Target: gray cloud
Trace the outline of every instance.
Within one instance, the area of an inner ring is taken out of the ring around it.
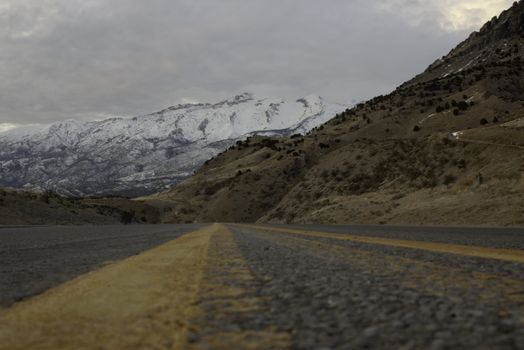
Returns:
[[[510,5],[511,1],[386,0],[379,2],[359,0],[99,0],[0,0],[0,123],[42,123],[69,118],[93,119],[111,115],[135,115],[150,112],[176,103],[193,100],[214,101],[246,90],[264,95],[294,98],[316,92],[331,101],[345,103],[387,92],[422,70],[434,60],[447,52],[483,21]]]

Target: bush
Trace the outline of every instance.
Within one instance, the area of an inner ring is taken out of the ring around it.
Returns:
[[[487,119],[486,118],[482,118],[480,121],[480,125],[485,125],[489,123]]]
[[[465,111],[467,110],[469,106],[467,102],[463,101],[460,101],[457,105],[457,106],[460,110]]]
[[[124,224],[130,224],[133,222],[135,215],[134,211],[123,211],[121,214],[120,221]]]
[[[450,174],[449,174],[444,177],[443,185],[449,185],[456,182],[456,177]]]
[[[208,187],[204,189],[204,193],[206,196],[210,196],[215,194],[216,193],[215,189],[211,187]]]
[[[40,197],[41,201],[47,204],[50,204],[52,198],[58,197],[55,193],[50,190],[47,190],[43,193],[42,193]]]
[[[256,146],[265,147],[275,150],[277,150],[277,146],[276,146],[279,142],[278,140],[269,138],[265,138],[260,141],[260,142],[256,144]]]
[[[418,132],[422,129],[417,125],[415,125],[413,129],[414,132]]]
[[[458,116],[460,113],[461,112],[457,109],[454,109],[453,112],[454,116]]]

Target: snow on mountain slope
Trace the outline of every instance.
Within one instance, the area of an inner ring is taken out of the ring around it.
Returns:
[[[327,104],[319,96],[311,96],[291,102],[280,99],[259,99],[248,93],[244,93],[233,98],[216,104],[191,104],[174,106],[154,114],[131,118],[115,118],[91,122],[68,120],[44,126],[20,128],[0,133],[0,186],[40,190],[51,189],[67,195],[140,195],[152,193],[172,186],[195,171],[202,163],[224,150],[238,140],[255,134],[274,135],[287,135],[306,132],[327,121],[346,108],[346,106]]]

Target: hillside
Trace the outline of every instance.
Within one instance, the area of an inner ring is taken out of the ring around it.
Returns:
[[[99,225],[145,223],[158,223],[164,210],[169,211],[167,207],[160,210],[145,204],[121,198],[67,198],[50,192],[40,193],[34,193],[4,188],[0,188],[0,225],[81,225],[86,224]]]
[[[294,101],[287,101],[282,99],[258,98],[249,93],[245,93],[215,104],[190,104],[173,106],[154,114],[132,118],[113,118],[100,121],[88,122],[73,120],[64,121],[45,126],[26,127],[0,133],[0,186],[39,192],[49,190],[70,196],[105,196],[109,195],[132,196],[154,193],[172,186],[190,175],[208,159],[224,150],[236,142],[254,134],[271,135],[289,135],[306,132],[330,119],[334,113],[342,111],[345,107],[327,103],[319,96],[310,96]]]
[[[524,1],[519,1],[498,17],[493,19],[444,57],[431,64],[426,71],[402,85],[389,95],[377,97],[337,115],[332,120],[308,133],[305,137],[277,138],[254,137],[238,144],[208,162],[194,175],[171,190],[140,199],[154,205],[169,203],[176,208],[163,219],[167,222],[209,221],[236,222],[341,223],[398,223],[500,225],[524,225],[524,219],[524,110],[523,69],[524,39]]]

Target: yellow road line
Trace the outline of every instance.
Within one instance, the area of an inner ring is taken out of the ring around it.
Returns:
[[[388,275],[394,277],[400,287],[421,291],[428,295],[446,298],[450,297],[450,289],[461,289],[466,297],[476,303],[496,304],[504,303],[516,305],[513,311],[524,310],[524,303],[523,284],[521,279],[501,276],[494,274],[473,271],[459,267],[454,267],[442,265],[429,261],[415,259],[397,255],[393,256],[381,251],[376,251],[338,245],[331,242],[303,239],[290,235],[275,234],[268,231],[256,230],[262,235],[263,239],[291,249],[320,256],[328,256],[332,259],[347,261],[354,268],[368,274]]]
[[[254,279],[231,234],[225,226],[216,224],[187,234],[156,248],[84,275],[0,312],[0,350],[40,349],[44,350],[75,349],[198,349],[207,347],[225,349],[239,348],[244,349],[283,349],[289,348],[290,338],[288,333],[277,332],[271,328],[236,331],[227,330],[227,322],[231,321],[230,314],[258,313],[261,301],[246,290],[252,284]],[[201,340],[193,343],[188,340],[195,337]],[[209,320],[215,320],[214,324],[209,324]]]
[[[465,256],[500,260],[519,263],[524,263],[524,251],[463,245],[406,240],[384,238],[346,234],[341,234],[326,232],[290,229],[253,225],[237,225],[262,230],[296,234],[315,237],[329,238],[333,239],[351,241],[362,243],[375,244],[389,246],[422,250],[440,253],[445,253]]]
[[[48,291],[41,295],[2,311],[0,315],[0,349],[10,350],[23,349],[149,349],[155,348],[170,349],[183,349],[187,338],[188,320],[198,312],[194,304],[197,299],[210,239],[215,226],[210,226],[197,231],[184,235],[164,245],[82,276]]]
[[[256,296],[255,277],[249,268],[248,263],[242,255],[231,233],[226,227],[221,225],[215,232],[210,242],[208,257],[203,279],[200,288],[200,297],[199,304],[203,305],[199,317],[195,318],[191,324],[192,330],[201,340],[195,344],[195,349],[207,348],[212,349],[244,349],[248,350],[283,349],[291,349],[291,336],[289,332],[279,331],[270,326],[262,328],[256,326],[252,330],[248,324],[230,324],[236,319],[247,319],[249,314],[259,316],[265,312],[262,308],[263,300]],[[241,330],[235,327],[242,326]],[[234,327],[224,327],[226,325]]]

